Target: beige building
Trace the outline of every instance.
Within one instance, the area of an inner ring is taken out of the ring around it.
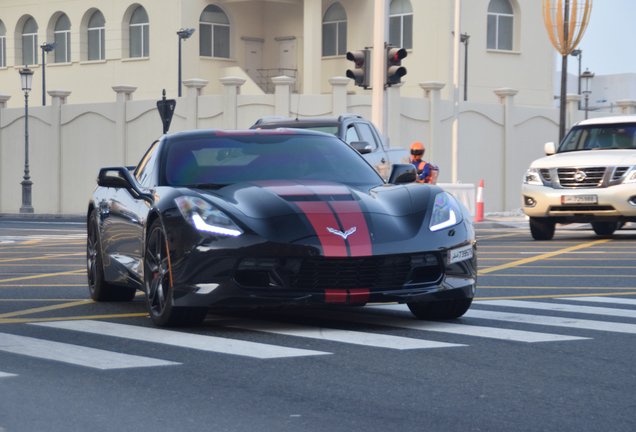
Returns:
[[[58,42],[55,49],[46,54],[46,88],[72,91],[68,103],[113,102],[113,86],[124,84],[136,86],[135,99],[159,99],[165,87],[169,99],[178,95],[179,29],[196,29],[191,38],[182,40],[182,79],[198,78],[210,81],[205,94],[222,94],[221,76],[235,76],[249,79],[241,89],[242,94],[272,93],[271,77],[285,75],[296,77],[294,91],[304,94],[326,94],[332,91],[329,78],[343,75],[354,66],[344,57],[347,51],[360,49],[373,44],[373,0],[120,0],[1,0],[0,5],[0,93],[12,95],[6,107],[20,107],[23,103],[18,70],[26,64],[35,70],[31,103],[39,105],[42,93],[42,43]],[[543,26],[541,4],[535,0],[463,0],[461,33],[470,35],[468,46],[461,44],[462,98],[464,93],[464,49],[468,48],[468,101],[497,103],[494,89],[506,87],[518,89],[517,105],[551,107],[553,102],[554,52]],[[452,99],[454,1],[449,0],[392,0],[390,6],[389,41],[408,50],[408,56],[402,63],[408,70],[400,95],[421,97],[420,82],[436,81],[448,84],[442,92],[443,99]],[[349,83],[348,92],[360,95],[371,93]]]

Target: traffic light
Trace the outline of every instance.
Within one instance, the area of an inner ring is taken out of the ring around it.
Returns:
[[[354,80],[356,86],[360,86],[366,89],[371,86],[370,79],[370,49],[361,50],[348,52],[346,56],[347,60],[353,61],[355,64],[355,69],[351,70],[352,69],[347,70],[346,76]]]
[[[400,83],[402,77],[406,75],[407,71],[405,67],[401,66],[401,60],[407,56],[407,51],[403,48],[395,47],[391,45],[387,45],[385,49],[386,53],[386,61],[385,84],[389,86]]]

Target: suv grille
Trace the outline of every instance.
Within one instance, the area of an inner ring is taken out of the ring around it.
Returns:
[[[561,186],[565,188],[589,188],[600,187],[605,173],[606,167],[588,167],[586,168],[558,168],[557,172]]]
[[[612,177],[612,181],[616,181],[622,178],[629,169],[629,167],[616,167],[614,173]]]
[[[549,169],[540,169],[540,174],[543,181],[549,183],[551,182],[551,178],[550,171]]]

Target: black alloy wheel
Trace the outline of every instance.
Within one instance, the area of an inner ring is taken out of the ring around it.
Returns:
[[[423,302],[413,302],[407,303],[407,305],[413,314],[418,318],[424,320],[445,320],[459,318],[467,312],[472,303],[473,298],[464,298],[462,299],[454,299],[437,301]]]
[[[92,299],[100,302],[131,301],[134,297],[136,292],[135,288],[119,286],[106,282],[104,275],[103,263],[96,211],[92,211],[89,221],[87,236],[87,271],[89,291]]]
[[[162,327],[172,327],[198,325],[204,320],[207,313],[207,308],[187,307],[175,307],[173,301],[173,291],[170,278],[170,265],[165,232],[159,220],[155,221],[151,227],[146,244],[144,264],[144,284],[146,295],[146,302],[151,318],[156,325]]]

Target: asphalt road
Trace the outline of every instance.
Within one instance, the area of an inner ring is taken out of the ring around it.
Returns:
[[[131,303],[92,303],[86,286],[85,227],[80,221],[0,219],[0,431],[312,431],[636,431],[636,370],[633,360],[636,356],[636,230],[623,229],[610,239],[597,237],[591,230],[559,228],[553,242],[533,242],[527,227],[478,230],[479,281],[476,301],[464,318],[442,323],[416,321],[404,305],[378,305],[361,308],[266,311],[208,315],[203,327],[174,331],[155,328],[147,316],[142,293]]]

